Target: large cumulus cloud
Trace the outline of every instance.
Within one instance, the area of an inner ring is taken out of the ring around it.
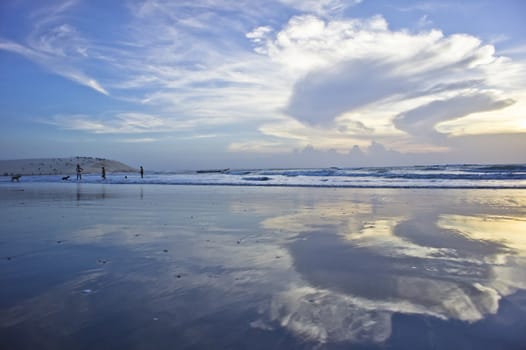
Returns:
[[[377,16],[365,20],[353,19],[326,21],[311,15],[293,17],[279,32],[267,31],[253,31],[259,35],[253,39],[257,52],[286,67],[290,73],[295,78],[287,105],[283,109],[286,114],[306,125],[328,128],[342,122],[347,114],[359,111],[364,124],[378,123],[389,124],[418,141],[437,142],[436,125],[441,122],[461,118],[475,113],[505,109],[523,96],[524,87],[516,77],[525,75],[524,68],[517,63],[496,55],[494,47],[473,36],[464,34],[444,35],[439,29],[413,33],[407,30],[392,31],[383,17]],[[379,105],[386,112],[378,114]]]

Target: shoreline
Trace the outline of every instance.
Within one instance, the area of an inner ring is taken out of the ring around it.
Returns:
[[[122,173],[118,174],[110,174],[103,180],[100,175],[84,175],[82,180],[77,180],[71,176],[67,181],[61,180],[62,175],[50,176],[39,175],[31,176],[23,176],[17,181],[13,181],[11,177],[0,176],[0,186],[21,185],[26,185],[39,183],[44,184],[63,184],[67,185],[80,184],[130,185],[194,186],[217,186],[240,187],[275,187],[284,188],[288,187],[305,188],[334,188],[397,189],[456,189],[463,190],[478,189],[482,190],[486,189],[521,190],[526,189],[526,180],[522,179],[502,180],[453,181],[449,180],[433,181],[413,179],[406,181],[401,180],[397,183],[387,183],[381,180],[369,179],[365,185],[362,180],[332,179],[333,183],[310,178],[284,177],[276,176],[263,181],[256,179],[246,179],[241,176],[229,175],[222,175],[218,177],[208,178],[201,175],[164,175],[160,176],[148,175],[143,178],[136,174]],[[353,181],[356,183],[348,183]]]

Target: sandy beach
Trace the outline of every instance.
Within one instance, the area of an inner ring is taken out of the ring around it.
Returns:
[[[309,349],[409,349],[475,348],[480,349],[523,349],[526,339],[526,190],[398,189],[308,188],[86,184],[80,183],[4,183],[0,185],[0,348],[5,349]]]

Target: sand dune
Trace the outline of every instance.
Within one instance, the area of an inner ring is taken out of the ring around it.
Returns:
[[[13,175],[17,174],[24,175],[56,175],[61,174],[68,175],[72,175],[76,173],[76,165],[79,164],[83,169],[83,174],[95,173],[99,173],[103,165],[108,173],[117,172],[137,172],[138,170],[118,161],[103,158],[85,157],[69,157],[67,158],[52,158],[32,159],[0,160],[0,175]]]

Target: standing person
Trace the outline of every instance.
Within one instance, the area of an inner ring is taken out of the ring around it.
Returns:
[[[82,173],[83,169],[81,168],[79,164],[77,164],[76,167],[77,180],[81,180],[82,178]]]
[[[140,166],[140,173],[142,179],[144,175],[144,171],[143,166]]]
[[[106,173],[105,168],[106,167],[102,166],[102,179],[105,180],[106,178]]]

